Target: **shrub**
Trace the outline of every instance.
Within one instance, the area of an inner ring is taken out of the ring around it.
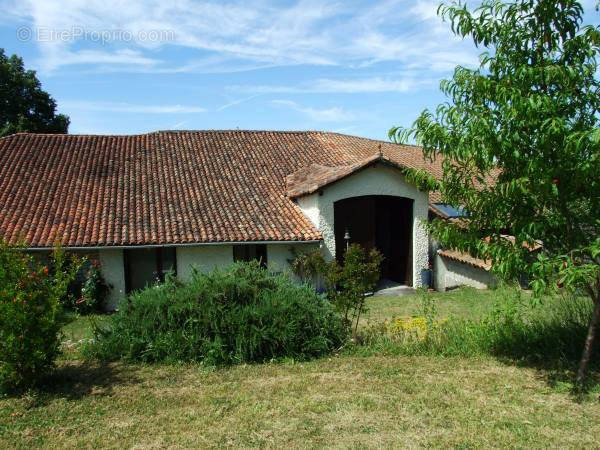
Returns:
[[[66,294],[68,285],[74,277],[77,270],[76,265],[70,264],[65,271],[58,271],[55,275],[50,274],[48,267],[37,262],[21,249],[11,248],[0,242],[0,387],[4,390],[14,390],[34,386],[52,367],[59,352],[59,336],[61,325],[60,298]],[[51,259],[62,268],[65,256],[63,252],[56,248]]]
[[[87,354],[103,359],[123,359],[150,362],[200,361],[212,365],[257,362],[279,358],[307,359],[331,352],[346,340],[346,328],[330,304],[307,285],[297,285],[283,275],[271,275],[257,263],[238,263],[225,270],[217,270],[206,274],[195,272],[190,282],[184,284],[169,277],[165,283],[134,293],[109,320],[108,328],[98,331],[96,339],[86,349]]]
[[[304,254],[298,255],[291,264],[293,272],[303,280],[312,280],[318,276],[324,280],[327,290],[327,296],[341,314],[348,325],[356,332],[361,315],[366,311],[365,298],[368,293],[374,290],[380,277],[380,268],[383,257],[379,251],[375,249],[368,251],[357,244],[351,244],[346,251],[341,266],[335,259],[327,263],[319,250]]]
[[[85,279],[81,288],[81,294],[79,298],[75,303],[75,309],[81,314],[88,314],[101,311],[105,303],[105,301],[111,288],[102,276],[98,263],[92,262],[86,272]]]
[[[361,315],[366,311],[365,300],[367,294],[375,289],[380,276],[380,267],[383,257],[379,251],[375,249],[368,251],[357,244],[351,244],[345,252],[343,264],[339,265],[336,261],[331,262],[327,277],[329,290],[327,294],[349,324],[354,323],[354,332],[356,333]]]
[[[103,277],[98,263],[84,258],[77,258],[77,256],[71,254],[66,256],[61,264],[65,267],[56,267],[55,263],[50,263],[50,270],[51,274],[58,272],[64,271],[70,264],[77,263],[79,268],[76,275],[70,282],[67,291],[60,300],[61,305],[65,311],[73,311],[83,315],[102,311],[106,299],[110,291],[111,287]]]
[[[292,247],[291,251],[293,256],[291,260],[287,261],[290,263],[291,271],[304,283],[313,285],[316,289],[322,287],[323,280],[328,268],[328,263],[326,262],[320,249],[315,249],[307,252],[297,253],[296,249]]]

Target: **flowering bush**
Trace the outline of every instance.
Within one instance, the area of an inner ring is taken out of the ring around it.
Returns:
[[[69,284],[75,276],[78,268],[76,261],[69,263],[65,269],[51,274],[47,266],[39,263],[21,249],[11,248],[0,242],[0,389],[7,390],[25,388],[35,385],[51,368],[59,351],[59,336],[61,324],[60,315],[60,299],[66,294]],[[55,267],[64,267],[65,254],[57,248],[52,257]]]

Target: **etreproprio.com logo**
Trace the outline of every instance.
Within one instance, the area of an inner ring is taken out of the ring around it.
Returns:
[[[31,27],[23,26],[16,29],[16,36],[19,41],[24,42],[32,41],[41,42],[72,42],[78,40],[83,40],[103,45],[112,42],[162,42],[175,40],[175,32],[172,30],[142,30],[134,31],[117,29],[107,30],[88,30],[82,27],[74,26],[68,29],[58,29],[47,27]]]

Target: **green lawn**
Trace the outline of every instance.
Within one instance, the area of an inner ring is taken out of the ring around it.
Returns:
[[[93,337],[93,333],[92,331],[94,323],[102,323],[108,316],[97,314],[87,316],[73,316],[67,325],[64,326],[62,331],[65,339],[75,342],[84,339],[88,339]]]
[[[68,318],[69,322],[62,328],[63,337],[62,348],[63,352],[62,359],[69,359],[76,360],[80,358],[79,349],[84,341],[93,338],[93,331],[95,324],[101,325],[106,319],[107,315],[93,314],[86,316],[78,316],[74,315]]]
[[[540,370],[502,363],[492,359],[416,357],[373,357],[334,356],[305,363],[290,362],[235,367],[215,370],[192,365],[174,366],[157,365],[95,364],[78,360],[77,346],[73,343],[59,365],[52,387],[43,392],[16,398],[0,398],[0,448],[60,447],[159,448],[222,447],[310,448],[317,447],[363,448],[386,447],[555,447],[597,448],[600,434],[600,410],[597,392],[580,403],[569,394],[569,385]],[[493,304],[496,293],[465,290],[435,295],[440,316],[454,314],[466,316],[483,314]],[[375,297],[369,300],[371,319],[411,314],[419,309],[419,296],[394,298]],[[66,339],[74,343],[91,336],[89,318],[78,318],[65,328]]]
[[[462,288],[442,293],[436,292],[429,292],[424,294],[429,298],[434,300],[438,314],[442,319],[451,316],[457,316],[465,318],[478,318],[489,312],[494,304],[502,294],[504,290],[477,290],[473,288]],[[373,296],[366,301],[368,310],[364,320],[381,321],[397,316],[405,316],[420,315],[423,294],[418,294],[397,297]]]

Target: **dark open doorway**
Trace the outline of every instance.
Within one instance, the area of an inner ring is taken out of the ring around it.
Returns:
[[[337,201],[334,205],[334,228],[336,244],[336,256],[341,262],[346,246],[344,236],[347,230],[350,236],[350,243],[357,243],[368,249],[377,248],[385,258],[382,264],[382,279],[387,279],[412,286],[412,236],[413,200],[401,197],[385,196],[362,196]]]
[[[164,282],[166,274],[169,273],[176,275],[176,252],[174,247],[158,247],[156,248],[126,249],[124,252],[125,276],[126,292],[128,294],[134,291],[143,289],[158,282]]]

